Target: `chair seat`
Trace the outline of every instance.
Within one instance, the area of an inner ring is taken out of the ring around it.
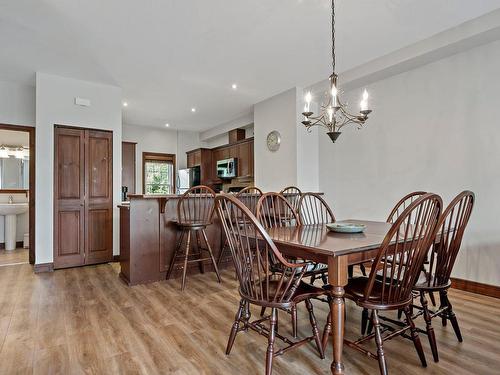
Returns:
[[[307,299],[328,293],[325,289],[314,286],[305,282],[301,281],[290,299],[291,303],[287,302],[282,304],[285,305],[296,304]],[[264,282],[262,284],[263,296],[262,300],[270,300],[274,299],[278,302],[274,303],[270,303],[270,305],[274,304],[279,305],[280,296],[275,297],[279,284],[279,280],[271,280],[268,287],[269,292],[267,292],[267,288]],[[254,299],[248,296],[243,297],[247,298],[252,301]],[[281,284],[281,288],[285,287]],[[283,298],[287,300],[289,298]]]
[[[328,267],[326,264],[322,263],[308,263],[305,270],[304,277],[308,277],[313,275],[320,274],[324,273],[328,271]],[[282,269],[280,269],[279,264],[277,267],[276,265],[272,267],[272,271],[275,272],[282,272]],[[293,263],[297,261],[297,259],[291,259],[289,260],[292,264]],[[298,273],[302,272],[302,267],[301,267],[297,269]],[[302,261],[304,260],[299,260]]]
[[[451,286],[451,281],[449,280],[445,283],[436,281],[435,275],[433,273],[428,279],[428,276],[422,272],[419,277],[416,284],[413,289],[417,291],[436,291],[446,289]]]
[[[183,222],[173,221],[174,224],[181,228],[200,229],[206,228],[209,224],[203,221],[185,221]]]
[[[369,279],[368,277],[356,277],[349,280],[349,281],[345,288],[345,297],[352,300],[362,307],[378,309],[382,310],[387,309],[396,309],[411,303],[411,297],[406,301],[396,304],[388,304],[384,301],[381,301],[383,282],[379,280],[375,280],[370,296],[366,300],[364,295]]]

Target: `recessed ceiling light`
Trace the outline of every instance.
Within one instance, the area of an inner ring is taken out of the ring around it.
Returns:
[[[128,106],[128,102],[124,101],[126,102],[123,102],[123,107],[127,107]]]
[[[194,108],[191,108],[191,112],[194,112],[192,113],[196,112],[196,108],[192,107]]]
[[[232,84],[232,89],[236,90],[237,88],[237,84],[235,83]]]
[[[168,122],[167,124],[166,122],[165,127],[169,127],[170,126]]]

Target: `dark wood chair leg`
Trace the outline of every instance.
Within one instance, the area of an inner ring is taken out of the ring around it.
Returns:
[[[380,322],[378,317],[378,313],[375,309],[372,312],[372,320],[373,326],[375,330],[375,339],[377,347],[377,351],[380,373],[383,375],[387,375],[388,373],[387,365],[383,348],[383,342],[382,338]]]
[[[425,296],[425,292],[421,291],[420,294],[420,299],[421,305],[423,309],[423,313],[424,319],[426,323],[426,330],[429,342],[433,356],[434,362],[439,362],[439,358],[434,330],[431,323],[432,319],[428,307],[428,302]]]
[[[447,316],[451,323],[457,338],[459,342],[463,342],[463,338],[459,327],[458,321],[454,312],[451,304],[448,297],[448,296],[446,289],[443,293],[447,307],[446,314],[447,312]]]
[[[366,334],[371,334],[373,330],[373,323],[374,313],[372,310],[371,316],[368,322],[367,331],[366,329]]]
[[[327,319],[324,330],[323,331],[322,342],[323,352],[325,352],[328,344],[330,333],[332,329],[331,319],[331,315],[332,314],[328,313]]]
[[[297,324],[298,326],[297,319],[297,308],[295,304],[291,309],[292,330],[292,336],[295,338],[297,338]]]
[[[178,256],[178,254],[183,242],[185,232],[186,231],[182,230],[179,236],[179,239],[177,244],[173,255],[170,262],[169,268],[167,272],[166,279],[170,279],[172,273],[175,266],[175,262]]]
[[[399,309],[397,314],[398,320],[402,320],[401,319],[403,313],[403,310],[401,309]]]
[[[362,275],[366,277],[367,273],[366,275],[366,269],[364,265],[365,264],[360,264],[360,269],[362,273]]]
[[[446,305],[446,296],[443,291],[440,291],[440,305],[439,310],[442,310]],[[443,327],[447,326],[447,311],[445,311],[439,316],[441,316],[442,324]]]
[[[366,331],[368,322],[368,309],[364,308],[363,308],[361,320],[361,334],[364,335]]]
[[[433,292],[431,292],[433,291],[429,292],[429,298],[433,306],[436,306],[436,302],[435,297]]]
[[[217,276],[218,282],[221,283],[221,279],[218,268],[213,255],[212,250],[207,237],[205,229],[202,229],[201,231],[204,239],[207,246],[207,249],[209,253],[211,260]]]
[[[309,313],[310,322],[317,347],[321,359],[325,359],[322,343],[319,335],[319,331],[317,326],[317,322],[314,313],[313,309],[313,305],[309,299],[306,299],[305,301],[307,309]]]
[[[270,329],[268,339],[268,346],[266,356],[266,375],[271,375],[272,373],[272,367],[274,355],[275,328],[277,318],[276,316],[277,312],[277,308],[272,308],[270,320]]]
[[[266,309],[266,307],[262,307],[261,309],[260,316],[263,317],[265,313]]]
[[[328,285],[328,278],[327,273],[322,273],[321,276],[322,281],[324,285]]]
[[[246,304],[244,300],[242,300],[244,299],[240,300],[240,304],[238,310],[236,314],[234,323],[233,323],[228,341],[226,349],[226,355],[229,355],[235,340],[236,334],[238,333],[240,321],[244,310],[246,306]]]
[[[406,307],[404,310],[408,325],[409,325],[411,334],[411,337],[423,367],[427,367],[427,365],[424,351],[416,328],[411,315],[409,307]]]
[[[228,245],[228,241],[226,237],[224,237],[224,241],[222,242],[223,244],[220,250],[219,255],[217,261],[217,265],[219,266],[222,260],[223,256],[225,252],[225,250]]]
[[[349,267],[348,265],[348,278],[352,278],[353,276],[354,270],[354,266],[350,265]]]
[[[186,248],[183,271],[181,285],[181,290],[182,292],[185,288],[188,263],[189,253],[191,245],[191,230],[189,230],[187,234]]]
[[[201,241],[199,231],[195,231],[196,241],[197,252],[198,252],[200,259],[203,257],[202,250]],[[200,273],[204,274],[205,272],[205,266],[203,261],[201,261],[197,263],[199,263],[199,267]]]

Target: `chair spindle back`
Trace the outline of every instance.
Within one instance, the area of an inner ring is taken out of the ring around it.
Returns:
[[[299,201],[302,194],[301,190],[297,187],[293,186],[289,186],[285,188],[280,192],[290,204],[295,211],[298,211]]]
[[[258,188],[253,186],[248,186],[236,194],[236,197],[251,211],[253,215],[256,215],[257,203],[259,199],[262,195],[262,191]]]
[[[299,201],[298,209],[301,225],[324,224],[331,223],[335,222],[335,217],[331,209],[323,198],[319,194],[315,193],[303,193]]]
[[[376,296],[377,302],[384,305],[397,305],[408,301],[411,297],[411,293],[417,277],[420,273],[428,250],[437,230],[437,224],[442,207],[442,201],[439,195],[428,193],[413,201],[394,222],[386,235],[372,266],[365,292],[365,301]],[[377,274],[382,277],[381,290],[374,290]]]
[[[436,240],[430,254],[429,267],[429,272],[427,272],[427,286],[439,287],[448,283],[457,256],[460,249],[463,236],[474,206],[475,196],[472,191],[463,191],[455,197],[444,211],[438,223],[438,232]]]
[[[216,211],[221,221],[231,252],[240,286],[240,293],[243,297],[261,305],[274,306],[289,303],[301,280],[309,263],[301,263],[293,264],[286,261],[273,242],[262,225],[245,205],[235,197],[226,194],[216,197]],[[279,274],[273,274],[270,270],[272,265],[278,262],[283,272]],[[257,237],[260,241],[254,241]]]
[[[423,195],[427,193],[423,191],[416,191],[411,193],[410,193],[400,199],[391,212],[387,220],[386,219],[387,223],[394,223],[395,221],[408,206]]]
[[[292,206],[289,202],[281,193],[274,192],[270,192],[262,195],[258,201],[257,206],[257,217],[261,224],[266,228],[271,228],[300,225],[300,220],[296,210]]]
[[[194,224],[207,225],[211,222],[214,210],[214,206],[215,192],[210,187],[202,185],[195,186],[186,191],[180,199],[177,207],[178,221],[181,224]]]

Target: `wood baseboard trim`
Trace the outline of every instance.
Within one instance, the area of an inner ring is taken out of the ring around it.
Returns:
[[[16,249],[21,248],[23,248],[24,242],[22,241],[17,241],[16,244]],[[5,248],[5,243],[3,242],[1,243],[0,244],[0,250],[4,250]]]
[[[41,264],[35,264],[34,267],[34,272],[37,273],[53,272],[54,270],[54,264],[52,263],[43,263]]]
[[[463,279],[455,278],[451,278],[452,284],[452,288],[453,288],[469,292],[483,295],[498,298],[500,298],[500,286],[491,285],[477,282]]]

